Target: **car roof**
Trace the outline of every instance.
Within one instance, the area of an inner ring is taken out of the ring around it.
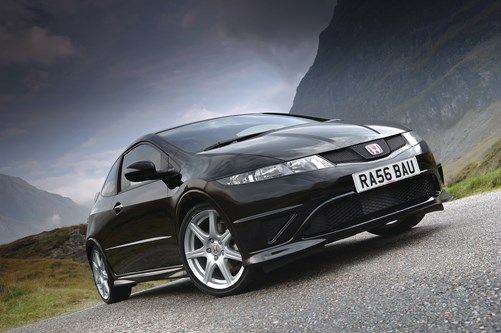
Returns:
[[[166,143],[173,149],[179,152],[183,151],[174,146],[160,136],[159,134],[166,131],[181,127],[188,125],[202,122],[217,119],[249,115],[276,115],[294,117],[302,118],[320,121],[325,121],[328,119],[317,117],[284,113],[264,112],[266,113],[250,113],[229,115],[201,120],[176,126],[159,131],[151,133],[146,134],[142,136],[135,140],[124,149],[120,155],[121,156],[126,152],[136,145],[142,142],[148,142],[153,144],[157,146],[161,146]]]

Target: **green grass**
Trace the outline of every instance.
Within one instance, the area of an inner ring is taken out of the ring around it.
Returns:
[[[454,196],[455,199],[466,197],[472,195],[479,194],[490,191],[501,189],[501,167],[495,170],[487,173],[483,175],[475,176],[465,179],[451,186],[447,189],[450,194]]]
[[[77,262],[70,259],[22,259],[0,258],[0,332],[13,328],[29,324],[34,322],[81,309],[101,302],[93,282],[92,275],[87,263]],[[134,292],[166,284],[165,280],[142,283],[134,287]]]
[[[0,332],[8,329],[23,325],[81,308],[97,302],[98,296],[95,290],[88,265],[68,259],[14,259],[0,258]]]

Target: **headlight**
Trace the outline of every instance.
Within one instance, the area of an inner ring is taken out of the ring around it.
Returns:
[[[423,140],[418,134],[412,131],[410,131],[402,134],[406,140],[411,146],[415,146],[416,145]]]
[[[283,163],[265,167],[252,171],[232,176],[218,180],[219,183],[226,185],[236,185],[250,183],[284,176],[309,171],[318,170],[334,166],[333,164],[321,157],[316,155],[315,155]]]

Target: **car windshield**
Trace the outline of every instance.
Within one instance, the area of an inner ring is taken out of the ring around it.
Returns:
[[[229,140],[237,139],[243,137],[252,137],[252,135],[277,129],[316,121],[305,118],[289,116],[258,114],[253,115],[241,115],[208,120],[191,124],[185,125],[157,133],[162,137],[175,146],[185,151],[193,153],[201,152],[207,148]]]

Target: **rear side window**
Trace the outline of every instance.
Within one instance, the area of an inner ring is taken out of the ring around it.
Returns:
[[[136,162],[141,161],[150,161],[154,163],[157,170],[163,170],[167,168],[168,161],[160,151],[152,147],[153,146],[143,144],[136,147],[125,155],[123,159],[121,175],[121,191],[125,191],[145,183],[146,182],[131,182],[125,178],[125,172],[128,166]]]
[[[118,184],[117,185],[118,177],[118,173],[120,162],[119,164],[120,159],[118,159],[113,165],[106,179],[102,189],[101,191],[101,195],[106,196],[112,196],[117,194]]]

